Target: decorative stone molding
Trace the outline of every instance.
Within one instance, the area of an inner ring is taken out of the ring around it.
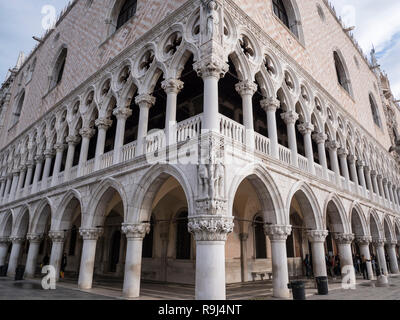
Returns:
[[[265,224],[264,226],[264,230],[265,234],[269,237],[271,241],[286,241],[287,237],[291,234],[292,230],[292,226],[290,225],[269,225]]]
[[[80,128],[79,134],[84,138],[88,138],[88,139],[92,138],[95,134],[95,130],[91,128],[85,127],[81,129]]]
[[[355,237],[354,234],[338,233],[334,233],[334,237],[335,241],[339,244],[346,245],[350,244],[354,241]]]
[[[375,170],[371,170],[370,173],[372,178],[373,178],[377,176],[377,171]]]
[[[126,235],[127,239],[143,239],[150,231],[150,225],[149,223],[131,224],[127,223],[123,223],[122,228],[122,232]]]
[[[313,124],[309,122],[305,122],[303,123],[298,125],[298,128],[299,132],[303,135],[310,134],[315,130],[314,125],[311,125]]]
[[[347,158],[348,154],[349,154],[347,150],[344,148],[340,148],[338,151],[338,156],[342,158],[343,156],[343,158]]]
[[[363,168],[365,166],[365,162],[361,160],[358,160],[356,164],[357,168]]]
[[[42,155],[38,155],[36,156],[35,157],[35,161],[38,163],[40,163],[44,161],[45,159],[46,158]]]
[[[248,95],[253,96],[254,94],[257,90],[258,86],[254,82],[247,80],[237,83],[235,86],[236,91],[242,96]]]
[[[196,71],[199,77],[206,78],[213,77],[218,79],[223,78],[228,71],[229,70],[229,66],[227,63],[215,58],[208,58],[207,60],[203,60],[195,63],[193,67]]]
[[[319,144],[325,143],[328,138],[328,136],[324,133],[316,133],[315,135],[314,133],[312,137],[316,143]]]
[[[118,108],[114,110],[113,113],[119,121],[120,119],[124,120],[128,119],[132,114],[132,110],[128,108]],[[113,122],[110,119],[111,123]]]
[[[340,144],[336,141],[329,141],[326,146],[327,146],[328,149],[335,151],[339,148],[340,148]]]
[[[58,152],[62,152],[66,149],[66,145],[61,143],[58,143],[54,145],[54,148],[58,154]]]
[[[84,241],[85,240],[98,240],[98,239],[103,233],[103,228],[96,228],[92,229],[81,229],[79,230],[80,234]]]
[[[375,246],[384,246],[385,242],[386,242],[384,238],[374,238],[373,237],[372,242],[374,245]]]
[[[135,99],[135,103],[141,108],[150,108],[155,104],[156,100],[156,98],[148,94],[140,94],[142,95],[138,95]]]
[[[65,231],[50,231],[48,235],[49,235],[49,237],[52,241],[54,243],[60,243],[65,241],[65,236],[66,238]]]
[[[299,119],[299,115],[294,111],[288,111],[288,112],[281,114],[281,117],[287,125],[291,124],[295,124],[298,119]]]
[[[269,97],[260,101],[260,105],[262,109],[266,112],[273,111],[271,112],[276,112],[276,110],[280,108],[280,101],[277,99],[273,97]]]
[[[67,141],[68,145],[76,145],[80,142],[80,138],[79,136],[75,136],[71,135],[66,138],[66,143]]]
[[[372,237],[370,236],[356,236],[356,242],[361,245],[369,245],[372,241]]]
[[[0,245],[9,244],[7,243],[11,242],[10,238],[8,237],[0,237]]]
[[[189,217],[188,227],[188,231],[194,235],[196,241],[226,241],[227,237],[229,233],[233,232],[234,223],[233,222],[234,217],[218,216],[198,216],[194,217]]]
[[[311,230],[307,232],[307,236],[308,236],[310,242],[325,242],[325,240],[329,233],[327,230]]]
[[[184,83],[181,81],[177,79],[170,78],[168,79],[163,81],[161,85],[162,89],[168,94],[174,93],[172,94],[178,94],[184,87]]]
[[[44,154],[45,158],[50,158],[54,157],[55,153],[54,154],[54,150],[50,149],[48,149],[44,151]]]
[[[196,200],[196,211],[197,215],[201,216],[204,215],[214,215],[212,216],[220,215],[224,215],[227,211],[227,201],[223,199],[204,199],[200,200]]]
[[[355,165],[357,158],[353,155],[352,154],[348,156],[348,160],[351,165]]]
[[[26,239],[24,238],[26,237],[14,236],[10,236],[10,238],[9,238],[12,243],[15,244],[20,244],[24,243]]]
[[[43,234],[27,234],[27,240],[31,243],[40,243],[43,237]]]
[[[110,119],[104,118],[100,118],[95,121],[95,126],[99,128],[99,129],[108,130],[112,125],[113,121]]]

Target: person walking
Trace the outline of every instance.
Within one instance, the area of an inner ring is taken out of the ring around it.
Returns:
[[[367,280],[369,280],[367,269],[367,262],[371,260],[367,260],[363,254],[361,257],[361,271],[363,275],[363,278]]]
[[[309,278],[311,277],[311,265],[310,261],[309,256],[307,253],[306,256],[303,262],[306,270],[306,277]]]

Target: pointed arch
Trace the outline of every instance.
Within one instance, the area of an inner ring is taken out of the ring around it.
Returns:
[[[396,239],[395,234],[394,236],[393,226],[388,216],[389,215],[385,215],[383,222],[384,229],[384,233],[386,241],[391,241]]]
[[[7,237],[11,236],[14,223],[14,215],[12,209],[9,210],[2,214],[2,216],[0,220],[0,237]]]
[[[352,233],[353,233],[357,236],[366,236],[370,235],[370,233],[368,229],[368,225],[362,208],[360,204],[356,201],[354,202],[353,202],[350,208],[350,215],[349,213],[350,218]]]
[[[383,226],[382,225],[380,221],[379,217],[377,213],[374,209],[370,209],[369,216],[369,220],[370,230],[371,236],[375,239],[380,239],[384,238]]]
[[[79,205],[82,212],[83,210],[82,201],[82,197],[79,191],[74,189],[70,189],[64,196],[61,201],[58,205],[52,216],[52,223],[51,230],[68,230],[73,220],[73,215],[78,207]]]
[[[328,197],[325,202],[324,209],[324,220],[326,227],[328,224],[328,217],[331,221],[331,226],[334,232],[345,233],[351,233],[351,225],[348,220],[345,209],[339,197],[335,193],[331,193]]]
[[[53,210],[53,204],[51,200],[46,197],[42,200],[41,200],[33,212],[32,217],[30,222],[29,233],[36,234],[43,234],[45,230],[46,223],[49,217],[52,218]]]
[[[12,235],[20,237],[25,237],[28,232],[29,228],[30,216],[30,209],[27,205],[23,205],[18,211],[13,213],[15,214]]]

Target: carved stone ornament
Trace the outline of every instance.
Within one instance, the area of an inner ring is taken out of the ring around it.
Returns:
[[[82,137],[90,139],[91,138],[95,135],[95,130],[91,128],[85,127],[83,128],[79,131],[79,133]]]
[[[356,236],[356,242],[361,245],[369,245],[372,241],[372,237],[370,236]]]
[[[56,242],[64,242],[65,240],[65,231],[50,231],[49,233],[49,237],[52,241],[53,243]]]
[[[9,237],[0,237],[0,245],[5,244],[7,244],[11,241]]]
[[[384,246],[385,242],[386,242],[384,238],[374,238],[373,237],[372,242],[375,246]]]
[[[248,95],[253,96],[255,92],[256,92],[258,87],[256,83],[252,82],[253,81],[245,80],[247,81],[242,81],[236,84],[235,87],[236,91],[242,96]]]
[[[96,119],[95,124],[99,129],[103,129],[106,130],[110,127],[112,126],[112,121],[111,119],[103,118],[98,118],[100,119]]]
[[[196,241],[226,241],[227,237],[229,233],[233,232],[234,223],[233,222],[234,217],[212,216],[198,216],[194,217],[190,217],[188,224],[188,229],[194,236]]]
[[[278,109],[280,108],[280,101],[277,99],[273,97],[270,97],[260,101],[260,104],[262,108],[265,112],[269,112],[270,111],[274,112]]]
[[[98,239],[103,233],[103,228],[96,228],[92,229],[81,229],[79,230],[80,234],[84,241],[85,240],[98,240]]]
[[[288,225],[266,225],[268,224],[264,225],[264,231],[266,235],[268,235],[271,241],[286,241],[287,237],[291,234],[292,228],[292,226]]]
[[[222,199],[206,199],[202,200],[197,200],[196,203],[196,213],[199,215],[220,215],[224,214],[227,210],[227,201]]]
[[[25,237],[16,236],[12,236],[9,238],[12,243],[15,244],[21,244],[26,241]]]
[[[197,62],[194,64],[194,68],[196,71],[199,77],[206,78],[210,77],[214,77],[218,79],[223,78],[228,71],[230,66],[226,63],[221,61],[214,58],[210,58],[212,59],[209,59]]]
[[[141,107],[146,107],[150,108],[151,107],[155,104],[156,100],[156,98],[148,94],[140,94],[142,95],[138,95],[135,99],[135,103]]]
[[[43,234],[27,234],[27,240],[28,240],[32,243],[40,243],[43,237]]]
[[[176,79],[169,78],[169,79],[163,81],[161,85],[163,90],[168,94],[172,93],[177,94],[183,89],[184,85],[185,84],[181,81]]]
[[[355,237],[354,234],[336,233],[334,234],[334,238],[338,244],[344,244],[342,245],[350,244],[352,243]]]
[[[326,230],[310,230],[312,231],[308,231],[307,234],[310,242],[325,242],[326,237],[327,237],[329,232]]]
[[[129,118],[132,114],[132,110],[128,108],[118,108],[114,110],[113,113],[116,117],[118,119],[125,119],[125,120]]]
[[[134,239],[143,239],[150,231],[150,225],[149,223],[145,223],[135,224],[124,223],[122,226],[122,231],[126,236],[129,239],[133,238]]]

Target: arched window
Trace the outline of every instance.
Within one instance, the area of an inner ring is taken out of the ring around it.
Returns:
[[[190,259],[191,239],[191,235],[188,231],[188,214],[187,212],[183,212],[178,215],[177,220],[177,225],[176,248],[176,259]]]
[[[131,18],[135,15],[137,7],[137,0],[126,0],[120,11],[117,22],[117,26],[116,28],[117,30],[123,25]]]
[[[63,75],[65,67],[67,55],[67,48],[63,48],[63,49],[59,55],[54,66],[50,84],[50,90],[56,86],[61,82]]]
[[[337,51],[334,51],[333,56],[334,54],[334,60],[336,72],[339,84],[350,94],[350,85],[349,87],[350,82],[346,74],[345,68],[341,58],[340,57]]]
[[[369,100],[372,114],[374,122],[379,128],[382,128],[379,112],[379,111],[374,100],[374,99],[370,93],[369,98]]]
[[[12,127],[19,121],[19,120],[22,110],[22,109],[24,102],[25,96],[25,92],[24,90],[22,94],[21,94],[14,112],[12,116],[11,128]]]
[[[264,231],[264,223],[262,217],[256,217],[254,221],[254,239],[255,245],[256,259],[265,259],[267,258],[266,251],[266,237]]]
[[[287,13],[286,9],[282,1],[283,0],[273,0],[273,9],[276,16],[290,29],[289,19]]]
[[[304,40],[302,34],[299,11],[297,7],[296,2],[292,0],[273,0],[272,2],[274,15],[278,17],[282,22],[295,36],[300,41],[304,44]]]

